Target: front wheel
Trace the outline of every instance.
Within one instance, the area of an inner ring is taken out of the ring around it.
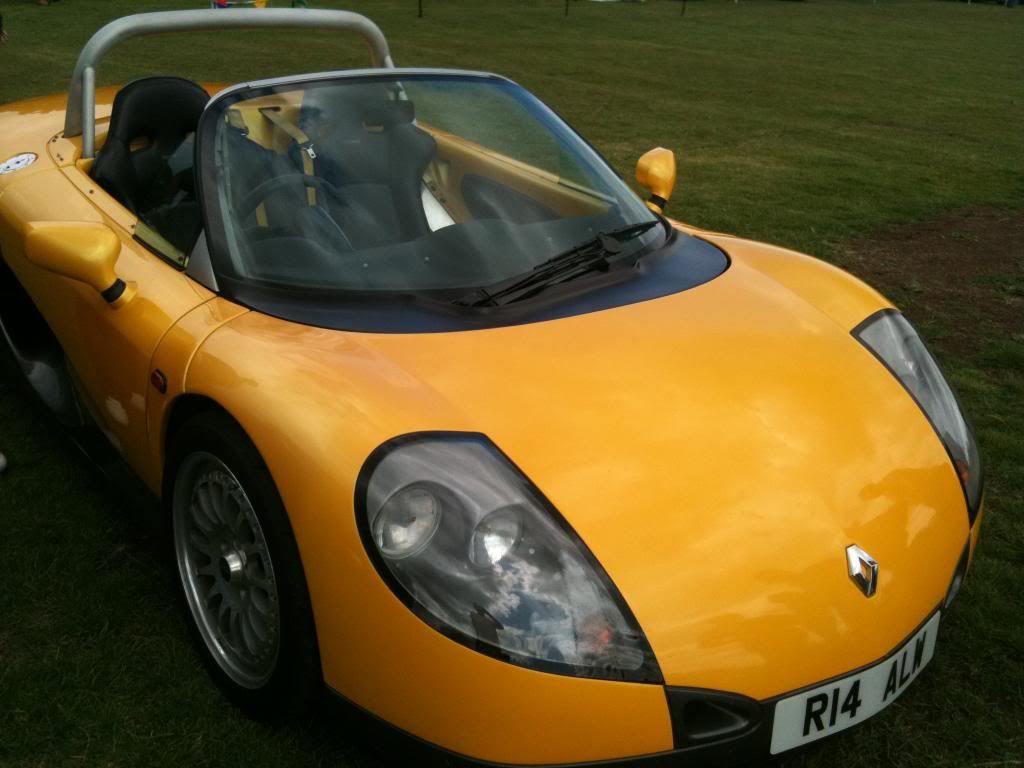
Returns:
[[[302,714],[313,704],[321,688],[321,676],[312,611],[297,545],[277,489],[257,450],[237,424],[220,413],[202,413],[185,423],[173,440],[168,467],[168,485],[174,553],[190,627],[208,669],[227,695],[251,716],[274,720]]]

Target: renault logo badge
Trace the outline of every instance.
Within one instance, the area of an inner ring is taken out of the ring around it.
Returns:
[[[847,547],[846,552],[849,576],[854,583],[866,597],[871,598],[876,593],[879,565],[865,550],[854,544]]]

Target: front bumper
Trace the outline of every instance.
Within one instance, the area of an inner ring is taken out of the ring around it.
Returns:
[[[744,697],[710,691],[665,687],[665,694],[673,721],[673,733],[678,747],[666,752],[606,760],[550,764],[529,764],[529,768],[713,768],[744,765],[767,757],[770,743],[773,703],[761,703]],[[444,768],[525,768],[524,764],[487,761],[455,753],[400,730],[360,708],[331,689],[335,703],[360,722],[352,731],[371,751],[381,752],[386,764]],[[705,744],[676,732],[685,717],[724,723],[738,716],[745,723],[732,735]]]
[[[909,636],[884,657],[858,670],[852,670],[834,678],[760,702],[743,696],[723,692],[667,686],[663,688],[672,724],[674,748],[665,752],[607,760],[540,765],[529,763],[529,768],[717,768],[760,762],[770,757],[776,706],[782,700],[890,662],[918,632],[936,616],[938,609]],[[502,763],[477,759],[454,753],[399,730],[353,705],[337,693],[332,692],[348,707],[358,712],[367,727],[358,729],[361,736],[373,739],[373,743],[386,745],[388,764],[427,766],[443,766],[447,768],[521,768],[521,764]]]
[[[664,686],[663,690],[671,724],[673,749],[663,752],[606,760],[550,764],[529,763],[530,768],[585,768],[589,766],[609,768],[694,768],[736,766],[763,761],[771,756],[772,734],[778,702],[890,662],[940,612],[948,609],[968,569],[977,541],[977,521],[950,582],[946,599],[932,611],[918,627],[884,656],[861,668],[847,671],[832,678],[761,701],[731,693],[704,689]],[[367,717],[369,729],[360,729],[361,734],[380,733],[377,743],[386,743],[390,758],[399,752],[403,761],[399,764],[461,768],[510,768],[518,764],[483,760],[455,753],[404,732],[356,707],[337,693],[337,698]],[[531,737],[520,732],[517,738],[525,740]]]

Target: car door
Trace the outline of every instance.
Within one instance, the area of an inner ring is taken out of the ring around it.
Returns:
[[[38,268],[25,259],[15,260],[18,277],[61,344],[74,382],[86,409],[117,451],[142,476],[148,450],[146,408],[151,359],[159,342],[176,321],[195,307],[213,298],[213,294],[187,277],[179,267],[137,238],[138,219],[90,178],[85,169],[65,159],[75,157],[70,141],[56,139],[48,145],[56,169],[27,178],[19,185],[18,216],[25,222],[66,221],[101,222],[117,235],[122,247],[116,265],[116,275],[137,291],[132,299],[120,306],[109,305],[94,288]]]

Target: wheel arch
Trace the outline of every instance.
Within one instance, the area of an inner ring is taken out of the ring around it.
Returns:
[[[231,474],[260,513],[259,523],[265,531],[276,531],[275,570],[284,563],[289,563],[278,583],[281,594],[287,594],[287,604],[294,607],[283,620],[289,628],[282,633],[281,663],[290,670],[281,677],[275,672],[276,683],[271,681],[251,695],[227,682],[203,640],[192,609],[186,606],[193,630],[200,632],[199,643],[205,662],[230,698],[253,717],[274,721],[307,710],[315,704],[323,685],[317,627],[310,599],[304,561],[298,547],[292,522],[264,454],[250,433],[228,408],[208,395],[193,392],[181,394],[168,404],[161,441],[164,469],[161,488],[168,529],[177,541],[174,492],[180,476],[188,472],[187,461],[177,464],[177,460],[195,456],[194,449],[210,452]],[[297,689],[287,684],[299,678],[304,681]],[[179,575],[184,572],[178,559]],[[182,495],[188,505],[189,493]]]
[[[170,485],[173,481],[172,473],[167,471],[171,454],[170,449],[173,439],[183,425],[196,416],[203,414],[221,414],[235,423],[259,452],[259,448],[239,420],[226,408],[212,398],[205,395],[194,393],[183,393],[173,400],[167,409],[161,441],[161,462],[162,472],[161,495],[166,504],[170,500]]]

